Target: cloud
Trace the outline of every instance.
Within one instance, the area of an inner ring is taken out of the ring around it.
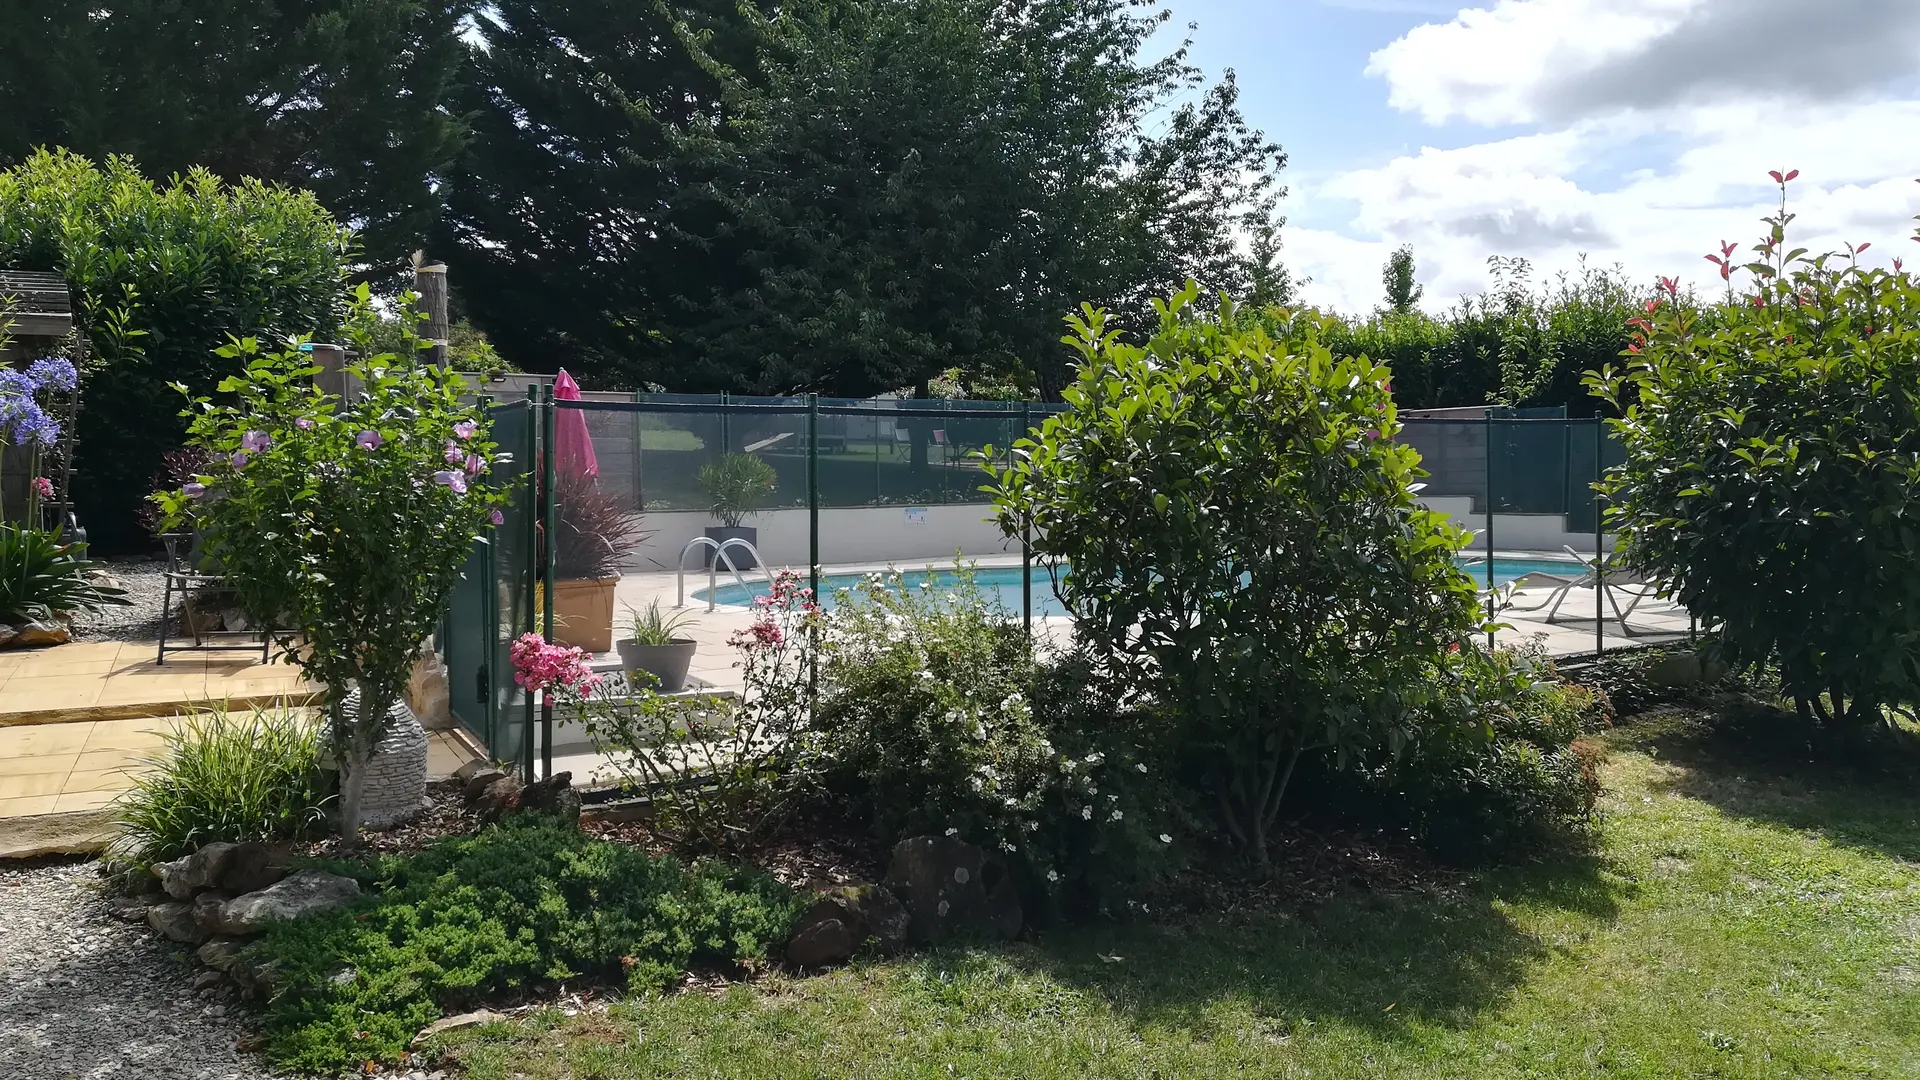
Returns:
[[[1456,119],[1482,124],[1553,123],[1731,99],[1807,103],[1846,101],[1907,78],[1920,58],[1920,4],[1910,0],[1500,0],[1490,8],[1463,9],[1449,21],[1418,26],[1371,56],[1365,72],[1388,82],[1390,105],[1438,125]]]
[[[1578,268],[1582,254],[1597,265],[1619,264],[1638,282],[1672,274],[1709,291],[1722,287],[1703,255],[1723,241],[1753,243],[1778,197],[1765,171],[1797,167],[1804,172],[1791,191],[1794,241],[1820,251],[1871,240],[1870,263],[1904,253],[1920,204],[1910,147],[1920,141],[1920,101],[1866,102],[1786,115],[1754,114],[1737,108],[1677,110],[1657,119],[1586,121],[1563,129],[1448,149],[1429,148],[1295,189],[1297,198],[1340,203],[1353,209],[1338,229],[1287,229],[1287,259],[1297,272],[1314,278],[1303,298],[1351,312],[1369,311],[1380,302],[1380,267],[1394,246],[1412,244],[1432,311],[1486,287],[1488,256],[1525,256],[1536,266],[1535,279]],[[1649,131],[1674,150],[1663,162],[1646,159]]]

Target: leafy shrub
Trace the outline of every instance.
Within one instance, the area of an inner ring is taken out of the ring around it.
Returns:
[[[193,713],[164,734],[165,748],[153,757],[154,770],[140,774],[113,807],[123,832],[115,846],[136,862],[149,863],[181,857],[212,841],[280,841],[301,838],[322,828],[331,799],[329,776],[321,770],[321,725],[305,715],[282,708],[255,708],[244,714],[215,710]]]
[[[1327,750],[1341,754],[1413,741],[1447,647],[1480,623],[1475,586],[1452,562],[1466,535],[1415,502],[1418,454],[1391,439],[1398,427],[1387,371],[1362,358],[1335,359],[1303,324],[1300,340],[1277,339],[1224,298],[1213,314],[1196,311],[1197,286],[1157,306],[1161,326],[1143,346],[1107,331],[1104,312],[1070,320],[1083,363],[1076,383],[1063,394],[1071,409],[1046,421],[1036,438],[1017,442],[1011,466],[995,472],[999,520],[1009,535],[1031,534],[1036,552],[1071,567],[1055,585],[1100,676],[1123,699],[1158,702],[1175,728],[1168,738],[1196,773],[1199,799],[1216,813],[1221,832],[1262,865],[1294,769],[1303,756]]]
[[[747,849],[783,819],[801,782],[790,746],[793,736],[805,727],[811,688],[808,644],[821,615],[809,589],[802,588],[794,570],[776,574],[770,595],[756,601],[756,619],[728,639],[738,651],[743,690],[737,700],[717,695],[662,696],[647,688],[600,678],[587,670],[583,651],[547,645],[534,635],[525,635],[512,651],[516,682],[529,689],[551,688],[565,713],[578,718],[628,786],[646,789],[654,828],[683,850],[698,853]]]
[[[1665,583],[1675,598],[1716,631],[1719,651],[1737,671],[1777,662],[1780,685],[1810,721],[1814,716],[1842,731],[1879,725],[1885,707],[1920,700],[1920,540],[1910,510],[1920,490],[1920,285],[1896,261],[1892,273],[1859,265],[1860,247],[1814,257],[1786,245],[1788,175],[1774,174],[1782,199],[1749,263],[1740,268],[1731,243],[1711,258],[1721,266],[1729,291],[1714,320],[1705,324],[1679,303],[1675,283],[1648,305],[1629,363],[1590,380],[1598,393],[1625,413],[1614,425],[1627,457],[1603,485],[1628,564]]]
[[[1148,782],[1146,760],[1111,714],[1089,723],[1088,704],[1097,692],[1090,681],[1038,664],[1019,625],[981,594],[968,567],[960,566],[951,587],[893,575],[870,575],[858,590],[846,590],[819,623],[819,698],[801,745],[822,800],[861,813],[883,845],[911,835],[953,833],[1002,857],[1035,897],[1070,895],[1097,904],[1160,871],[1171,856],[1164,793]]]
[[[1436,698],[1423,729],[1430,734],[1395,753],[1383,746],[1362,754],[1344,772],[1325,767],[1310,782],[1333,809],[1348,819],[1404,830],[1430,850],[1450,858],[1477,858],[1512,854],[1547,842],[1575,837],[1589,822],[1600,791],[1597,768],[1601,756],[1598,744],[1585,739],[1608,723],[1605,698],[1585,688],[1558,680],[1545,656],[1536,651],[1488,651],[1467,643],[1448,668],[1453,692]]]
[[[95,612],[106,606],[129,606],[124,589],[96,583],[88,577],[95,565],[84,557],[84,545],[60,543],[55,533],[26,527],[0,524],[0,623],[18,623],[31,620],[52,621],[61,613]]]
[[[188,396],[193,445],[209,453],[215,467],[178,491],[160,493],[165,529],[196,527],[251,618],[280,625],[289,612],[302,643],[284,645],[284,657],[328,690],[329,743],[341,755],[341,829],[352,843],[359,825],[358,800],[366,763],[429,635],[439,626],[460,571],[507,496],[483,485],[497,457],[479,408],[462,401],[467,386],[461,376],[420,361],[419,353],[363,355],[346,366],[362,388],[344,401],[323,391],[312,380],[319,370],[295,347],[267,354],[253,337],[220,348],[245,370],[220,382],[221,402]],[[350,690],[358,688],[359,711],[349,713]]]
[[[712,502],[710,513],[726,527],[739,527],[744,518],[757,512],[777,487],[777,475],[771,465],[756,455],[745,453],[727,453],[701,468],[698,481]]]
[[[447,1011],[462,1011],[503,994],[573,978],[622,978],[634,990],[662,990],[692,965],[754,966],[782,948],[799,909],[792,891],[761,874],[712,863],[687,866],[547,822],[513,818],[478,834],[444,840],[416,855],[386,858],[372,875],[375,892],[352,907],[272,928],[255,948],[257,960],[276,964],[281,983],[265,1012],[266,1053],[279,1066],[332,1073],[372,1059],[390,1060],[406,1050],[415,1032]]]
[[[557,470],[554,477],[554,493],[557,521],[555,531],[555,577],[559,580],[596,580],[617,576],[631,549],[645,539],[639,516],[628,509],[623,499],[598,487],[597,479],[567,470]]]
[[[278,340],[297,333],[329,337],[339,328],[344,305],[342,269],[352,252],[352,238],[310,195],[251,180],[228,186],[199,168],[162,187],[142,176],[129,159],[111,158],[98,165],[66,151],[40,152],[0,173],[0,266],[60,272],[74,292],[76,319],[99,359],[83,375],[85,406],[79,415],[72,496],[97,548],[108,551],[142,548],[151,542],[137,514],[162,454],[181,445],[184,428],[166,386],[175,381],[203,394],[242,366],[238,358],[213,352],[229,333]]]

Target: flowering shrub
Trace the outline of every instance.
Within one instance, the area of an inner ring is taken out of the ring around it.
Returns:
[[[815,798],[862,813],[883,845],[915,834],[954,834],[989,851],[1013,868],[1031,900],[1072,895],[1096,905],[1163,866],[1174,852],[1164,793],[1114,709],[1086,709],[1099,690],[1085,680],[1067,679],[1037,663],[1019,625],[978,590],[970,570],[962,565],[952,586],[891,575],[870,575],[857,590],[844,590],[820,623],[819,702],[797,752],[812,764],[803,773],[816,780]]]
[[[1725,302],[1703,315],[1682,302],[1676,282],[1662,280],[1661,294],[1633,324],[1636,334],[1627,366],[1590,377],[1589,386],[1623,413],[1614,423],[1627,459],[1602,485],[1628,563],[1665,584],[1673,596],[1717,631],[1721,653],[1737,669],[1777,663],[1781,684],[1805,716],[1849,732],[1878,726],[1885,708],[1920,701],[1920,536],[1912,512],[1920,494],[1920,286],[1896,257],[1891,271],[1861,265],[1867,242],[1817,256],[1787,245],[1789,171],[1772,173],[1781,202],[1746,264],[1737,263],[1733,244],[1708,257],[1728,284]]]
[[[222,347],[245,371],[220,383],[221,400],[193,399],[188,412],[192,444],[207,453],[212,467],[176,491],[159,493],[164,528],[199,528],[208,554],[223,567],[247,613],[265,626],[290,615],[303,642],[284,642],[284,656],[328,690],[331,743],[343,766],[342,827],[350,838],[356,833],[363,768],[426,640],[440,621],[461,568],[505,497],[482,484],[497,454],[472,408],[461,403],[461,379],[412,355],[376,354],[348,365],[364,388],[350,400],[339,400],[313,385],[319,369],[296,348],[269,353],[248,337]],[[360,689],[360,714],[348,715],[343,700],[356,683]]]
[[[776,575],[771,595],[756,599],[754,621],[728,640],[738,651],[744,689],[737,700],[710,694],[662,696],[644,687],[590,675],[582,651],[546,645],[535,635],[525,636],[512,650],[516,682],[554,694],[558,708],[582,721],[602,753],[612,758],[629,785],[648,791],[655,827],[683,849],[696,852],[734,850],[751,846],[787,813],[802,782],[795,744],[806,723],[809,680],[806,645],[821,616],[810,589],[801,588],[799,575],[789,569]],[[652,678],[639,672],[629,678]]]

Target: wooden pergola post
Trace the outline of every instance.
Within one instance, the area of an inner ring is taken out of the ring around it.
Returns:
[[[444,368],[448,362],[449,327],[447,283],[447,265],[440,263],[425,263],[416,256],[414,291],[419,295],[420,310],[428,316],[423,326],[421,336],[432,343],[431,356],[433,364]]]

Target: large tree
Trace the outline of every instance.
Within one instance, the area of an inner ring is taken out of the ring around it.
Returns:
[[[1147,317],[1147,297],[1191,276],[1213,287],[1283,298],[1289,286],[1271,245],[1284,155],[1240,117],[1232,75],[1209,87],[1181,48],[1162,58],[1143,56],[1149,39],[1167,19],[1126,0],[794,0],[761,25],[758,72],[731,82],[738,117],[717,136],[722,167],[707,191],[724,212],[711,243],[740,253],[750,277],[703,296],[683,291],[685,307],[703,314],[683,331],[700,384],[766,391],[805,389],[856,395],[922,383],[942,369],[1030,367],[1049,391],[1062,385],[1066,364],[1059,319],[1084,301]],[[1266,239],[1258,259],[1237,249],[1241,236]]]
[[[752,51],[733,0],[696,0],[670,8],[663,0],[505,0],[488,4],[476,19],[473,67],[461,104],[473,121],[467,163],[447,185],[448,212],[440,234],[457,298],[508,360],[538,371],[561,365],[607,382],[681,384],[668,333],[678,318],[667,301],[676,289],[701,289],[681,279],[727,273],[727,261],[690,248],[678,237],[683,228],[710,234],[715,228],[684,220],[712,211],[683,194],[689,178],[705,168],[688,134],[724,127],[721,63],[751,71]]]
[[[257,177],[314,191],[325,207],[360,232],[365,253],[376,264],[398,266],[426,235],[440,211],[435,185],[461,153],[465,123],[446,106],[468,55],[460,34],[473,0],[277,0],[265,4],[226,0],[13,0],[0,20],[0,165],[22,160],[37,146],[64,146],[95,158],[125,153],[149,176],[163,177],[201,165],[228,181]]]

